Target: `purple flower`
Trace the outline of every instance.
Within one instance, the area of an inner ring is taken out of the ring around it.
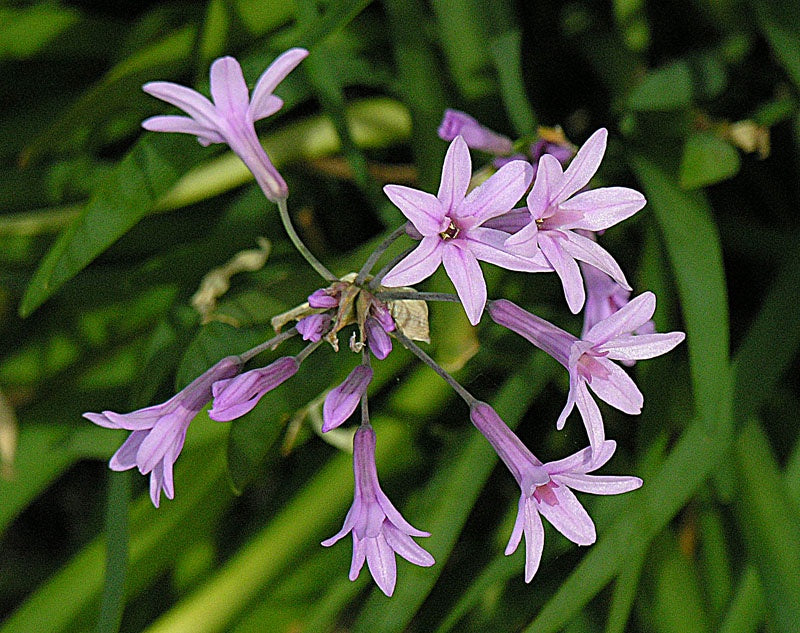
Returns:
[[[507,137],[499,134],[482,125],[475,119],[464,112],[452,109],[446,109],[438,131],[439,137],[446,141],[452,141],[457,136],[461,136],[469,147],[497,155],[509,155],[513,150],[512,141]]]
[[[133,432],[112,457],[108,465],[112,470],[122,471],[137,467],[142,474],[150,473],[150,496],[155,507],[159,507],[161,490],[170,499],[174,498],[173,466],[182,449],[188,427],[192,420],[212,397],[212,384],[216,381],[234,376],[240,371],[241,363],[238,357],[230,356],[221,360],[166,402],[125,414],[108,411],[101,413],[84,412],[83,417],[98,425],[107,428],[129,430]]]
[[[488,311],[494,321],[522,336],[554,358],[568,369],[570,384],[567,402],[557,421],[557,429],[562,429],[568,415],[576,404],[582,417],[592,447],[599,448],[604,440],[604,428],[599,408],[589,393],[587,386],[602,400],[627,414],[639,414],[643,403],[643,396],[630,377],[611,360],[628,361],[651,358],[668,352],[686,337],[682,332],[637,335],[632,333],[652,318],[656,303],[655,294],[646,291],[610,316],[594,325],[582,340],[506,300],[491,301]]]
[[[266,393],[275,388],[298,372],[299,364],[295,357],[282,357],[265,367],[251,370],[233,378],[215,381],[212,388],[214,401],[212,407],[209,411],[209,416],[216,421],[229,421],[240,417],[252,410]]]
[[[596,533],[594,523],[571,489],[602,495],[618,494],[639,488],[643,480],[630,476],[591,476],[587,474],[604,465],[614,453],[617,444],[613,441],[605,441],[593,449],[588,447],[564,459],[543,464],[534,456],[488,404],[478,403],[472,407],[470,416],[473,423],[486,438],[513,475],[521,489],[518,513],[505,553],[509,555],[516,551],[524,532],[526,543],[525,581],[530,582],[538,569],[543,548],[544,531],[540,515],[544,516],[565,537],[579,545],[590,545],[596,541]]]
[[[486,286],[478,260],[486,261],[508,269],[535,272],[552,270],[542,258],[510,254],[503,245],[509,234],[498,230],[482,227],[483,223],[510,210],[527,189],[531,179],[531,166],[524,161],[514,161],[507,164],[481,185],[467,195],[471,174],[471,161],[468,148],[463,138],[458,135],[450,145],[444,162],[440,187],[437,196],[404,186],[388,185],[383,188],[386,194],[411,222],[422,237],[421,244],[383,277],[382,284],[391,287],[412,285],[429,277],[442,264],[453,283],[472,325],[478,324],[488,296]]]
[[[606,229],[634,214],[647,203],[642,194],[632,189],[623,187],[607,187],[577,193],[587,185],[599,166],[605,151],[607,131],[601,128],[588,139],[564,172],[555,156],[546,154],[541,157],[538,174],[527,200],[527,207],[531,215],[531,221],[527,226],[507,239],[504,245],[520,255],[535,255],[539,248],[544,257],[561,279],[569,308],[574,314],[581,310],[585,299],[584,287],[577,261],[584,261],[605,272],[626,289],[631,290],[623,273],[612,256],[595,242],[572,230],[581,229],[594,231]]]
[[[356,367],[341,384],[329,392],[325,399],[323,407],[323,418],[322,433],[336,428],[349,418],[355,410],[373,377],[373,370],[367,365],[361,364]]]
[[[426,567],[433,565],[435,561],[431,555],[412,540],[411,536],[428,537],[429,533],[414,528],[403,518],[380,488],[375,461],[375,433],[370,426],[362,426],[356,431],[353,441],[355,486],[354,501],[345,519],[342,529],[334,536],[322,542],[322,546],[331,546],[350,532],[353,536],[353,554],[349,577],[351,581],[357,579],[365,560],[376,583],[387,596],[392,596],[396,581],[396,569],[395,552],[413,564]]]
[[[238,61],[232,57],[221,57],[212,64],[210,74],[210,89],[214,103],[192,89],[169,82],[149,82],[142,87],[144,91],[185,111],[189,116],[157,116],[146,119],[141,125],[148,130],[162,132],[174,132],[194,134],[202,145],[225,142],[237,154],[253,174],[267,198],[273,201],[286,198],[288,194],[286,183],[272,164],[260,143],[254,127],[254,122],[276,113],[283,105],[283,101],[271,92],[309,53],[302,48],[293,48],[280,55],[259,78],[250,96]]]
[[[332,321],[331,317],[326,314],[313,314],[299,320],[296,326],[298,332],[300,333],[303,340],[315,342],[319,341],[327,332],[330,328]]]

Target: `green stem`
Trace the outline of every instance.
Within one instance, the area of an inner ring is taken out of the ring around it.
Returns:
[[[379,285],[382,279],[395,265],[413,251],[417,247],[413,247],[406,250],[395,257],[380,269],[379,271],[368,284],[368,289],[373,292]]]
[[[406,223],[392,231],[367,259],[359,272],[355,281],[356,287],[361,285],[378,260],[393,242],[406,232]]]
[[[279,344],[298,333],[296,329],[297,328],[293,327],[291,329],[287,330],[249,350],[238,356],[243,364],[247,362],[262,352],[268,349],[274,350]]]
[[[421,292],[399,290],[401,291],[385,291],[377,293],[373,296],[381,301],[412,300],[434,301],[453,302],[459,303],[460,299],[455,295],[451,293]]]
[[[289,214],[286,199],[278,199],[277,204],[281,220],[286,231],[290,239],[295,247],[316,272],[327,281],[338,281],[338,278],[325,267],[308,249],[304,244],[296,232],[292,224]]]

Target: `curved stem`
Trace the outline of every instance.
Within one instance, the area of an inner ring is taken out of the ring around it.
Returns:
[[[279,210],[279,214],[284,227],[290,239],[295,247],[316,272],[327,281],[338,281],[338,278],[325,267],[308,249],[301,240],[294,228],[291,222],[285,197],[276,201]]]
[[[406,223],[392,231],[370,255],[365,262],[359,271],[355,283],[356,287],[361,285],[378,260],[392,243],[406,232]]]
[[[279,344],[298,333],[295,326],[288,330],[287,330],[249,350],[239,355],[242,363],[245,363],[267,349],[274,350]]]
[[[460,301],[457,295],[449,293],[423,292],[409,291],[401,290],[395,291],[389,290],[375,293],[374,297],[382,301],[411,300],[435,301],[452,302],[459,303]]]
[[[474,397],[462,386],[445,370],[437,363],[425,352],[398,329],[396,329],[393,334],[401,344],[410,351],[447,382],[466,403],[470,408],[480,402]]]

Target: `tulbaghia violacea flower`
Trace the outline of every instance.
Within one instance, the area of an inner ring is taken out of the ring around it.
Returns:
[[[353,441],[353,457],[355,482],[354,501],[345,519],[342,529],[334,536],[322,542],[322,546],[330,546],[352,531],[353,539],[353,553],[349,577],[352,582],[357,578],[366,559],[371,575],[379,587],[388,597],[392,595],[396,582],[396,567],[395,552],[413,564],[426,567],[433,565],[435,561],[431,555],[410,537],[428,537],[429,533],[414,528],[403,518],[380,488],[375,461],[376,436],[371,426],[361,426],[355,433]]]
[[[161,490],[170,499],[174,498],[173,466],[182,449],[189,424],[212,397],[212,384],[216,381],[233,377],[240,371],[241,363],[238,357],[230,356],[221,360],[166,402],[125,414],[120,414],[110,411],[99,413],[84,412],[83,417],[102,427],[133,431],[110,460],[109,467],[117,472],[137,467],[142,474],[150,474],[150,496],[155,507],[159,507]]]
[[[326,314],[312,314],[299,320],[296,326],[298,332],[304,340],[315,342],[319,341],[329,331],[332,320],[330,316]]]
[[[265,367],[251,370],[233,378],[215,381],[212,387],[213,397],[213,405],[209,412],[209,416],[216,421],[228,421],[241,417],[253,409],[264,395],[296,374],[300,365],[295,357],[281,357]]]
[[[369,365],[361,364],[356,367],[341,384],[329,392],[325,399],[323,407],[323,420],[322,431],[326,432],[339,426],[350,417],[356,409],[372,378],[373,372]]]
[[[597,170],[605,152],[607,131],[601,128],[586,141],[564,172],[555,156],[546,154],[541,157],[537,176],[527,200],[527,207],[531,216],[529,224],[506,240],[505,246],[522,255],[534,255],[540,250],[546,260],[561,279],[569,308],[574,313],[580,312],[585,300],[584,286],[577,260],[584,261],[605,272],[626,289],[630,288],[621,269],[611,255],[595,242],[578,233],[574,229],[596,231],[606,229],[631,216],[643,207],[646,201],[642,194],[632,189],[623,187],[610,187],[578,192],[586,186]]]
[[[509,555],[516,551],[524,533],[526,545],[525,581],[530,582],[538,569],[543,548],[544,532],[540,514],[568,539],[579,545],[590,545],[596,541],[595,524],[571,490],[603,495],[617,494],[640,488],[643,480],[632,476],[591,476],[587,474],[604,465],[614,453],[617,444],[613,441],[604,441],[595,448],[586,448],[564,459],[543,464],[527,448],[487,403],[477,403],[471,409],[471,421],[490,443],[515,478],[521,490],[517,518],[504,554]]]
[[[562,429],[569,414],[576,404],[582,417],[592,447],[599,448],[605,438],[602,418],[598,406],[589,393],[587,386],[602,400],[627,414],[639,414],[643,403],[643,396],[629,375],[611,360],[630,361],[651,358],[666,353],[685,339],[684,332],[644,334],[633,333],[650,320],[655,310],[656,301],[654,293],[645,291],[610,316],[594,325],[582,340],[506,300],[499,300],[489,303],[488,312],[494,321],[520,335],[550,355],[568,369],[570,386],[567,402],[557,421],[557,428]]]
[[[539,272],[553,270],[542,258],[529,255],[522,256],[509,253],[503,245],[509,234],[481,226],[484,222],[509,211],[525,192],[530,183],[533,168],[525,161],[511,161],[467,195],[467,191],[472,173],[469,150],[462,137],[458,136],[451,143],[444,161],[438,196],[400,185],[384,186],[385,193],[410,221],[422,237],[420,244],[382,278],[382,285],[392,287],[413,285],[427,278],[442,264],[453,283],[470,321],[474,325],[478,323],[486,303],[487,290],[478,259],[512,270]]]
[[[190,116],[167,115],[148,118],[141,124],[146,130],[195,134],[202,145],[226,142],[251,171],[267,198],[273,201],[286,198],[288,194],[286,183],[273,165],[260,143],[253,123],[275,113],[283,106],[283,101],[272,93],[277,86],[309,53],[305,49],[293,48],[280,55],[260,77],[250,96],[238,61],[232,57],[222,57],[213,62],[210,73],[210,88],[213,102],[194,90],[171,82],[149,82],[142,87],[144,91],[183,110]]]

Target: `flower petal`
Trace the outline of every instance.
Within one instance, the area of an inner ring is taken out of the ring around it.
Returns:
[[[396,582],[396,563],[394,551],[389,545],[384,535],[381,532],[377,537],[364,539],[365,545],[367,562],[371,575],[380,589],[388,596],[392,596]]]
[[[551,505],[546,502],[537,503],[538,510],[553,526],[567,538],[578,545],[590,545],[596,541],[596,532],[594,523],[582,505],[571,491],[565,486],[551,486],[550,488],[558,500],[557,504]]]
[[[559,205],[560,210],[582,212],[582,219],[567,228],[576,228],[595,231],[604,230],[630,217],[644,207],[646,203],[645,197],[638,191],[624,187],[608,187],[590,190],[580,193]]]
[[[144,430],[132,432],[126,440],[115,453],[109,461],[109,468],[114,471],[122,471],[130,469],[137,465],[136,458],[139,448],[146,437],[149,431]]]
[[[445,217],[447,209],[442,204],[438,198],[429,193],[399,185],[386,185],[383,190],[389,198],[412,223],[422,236],[435,236],[449,227],[449,221]]]
[[[224,138],[213,128],[209,128],[199,123],[194,119],[190,117],[177,115],[159,115],[144,120],[141,125],[145,129],[149,131],[173,133],[185,133],[195,135],[202,144],[207,146],[212,143],[220,143],[225,142]]]
[[[502,167],[486,181],[469,193],[457,209],[455,213],[461,227],[466,228],[477,226],[490,219],[504,214],[514,207],[526,191],[531,181],[533,173],[531,165],[527,161],[516,160],[508,163]]]
[[[501,231],[483,227],[477,227],[470,230],[464,239],[470,250],[476,258],[509,270],[529,272],[549,272],[553,270],[539,250],[535,255],[530,257],[520,255],[509,251],[504,245],[508,235]]]
[[[594,241],[572,231],[565,231],[561,234],[568,238],[562,242],[561,248],[573,258],[587,263],[606,273],[610,276],[626,290],[632,290],[618,264],[609,253]]]
[[[469,147],[495,154],[510,154],[514,148],[510,139],[483,126],[474,118],[463,112],[451,109],[446,109],[441,123],[438,129],[438,136],[446,141],[451,141],[458,135],[462,136]]]
[[[440,186],[438,191],[437,198],[440,202],[445,214],[458,208],[465,199],[472,173],[471,160],[467,144],[461,136],[456,136],[450,144],[443,163]],[[421,230],[420,226],[416,227]]]
[[[567,233],[559,231],[540,231],[538,239],[539,246],[542,252],[561,280],[568,306],[572,314],[577,314],[583,306],[585,299],[585,291],[579,267],[571,253],[566,252],[568,241],[565,237]]]
[[[394,551],[405,559],[414,564],[419,566],[426,567],[432,566],[435,562],[433,556],[418,544],[408,535],[398,530],[390,524],[384,525],[384,534],[387,542]]]
[[[240,64],[235,58],[228,56],[216,59],[211,66],[210,73],[210,89],[218,114],[223,117],[229,122],[245,120],[249,102],[249,95]]]
[[[607,133],[606,128],[600,128],[584,143],[570,163],[558,187],[551,196],[551,200],[561,203],[587,185],[599,167],[606,149]],[[540,172],[543,159],[548,155],[544,155],[540,161]]]
[[[529,584],[538,569],[541,559],[544,542],[544,530],[541,518],[535,504],[532,499],[526,497],[525,508],[524,533],[525,533],[526,545],[525,582]]]
[[[608,377],[604,379],[596,377],[591,381],[590,386],[594,392],[603,401],[625,413],[633,415],[640,413],[643,403],[643,397],[640,391],[628,374],[620,367],[614,363],[602,358],[596,359],[608,370]]]
[[[356,367],[339,386],[329,392],[325,399],[323,407],[323,419],[322,432],[326,432],[339,426],[350,417],[356,409],[372,378],[373,374],[372,369],[367,365],[362,364]]]
[[[593,494],[608,495],[625,493],[640,488],[643,482],[640,478],[632,476],[599,476],[576,474],[564,474],[553,476],[554,480],[576,490]]]
[[[556,194],[563,179],[563,173],[560,162],[553,156],[549,154],[545,154],[540,158],[536,176],[532,189],[526,200],[527,206],[534,219],[542,219],[552,214],[555,210],[553,206]]]
[[[389,287],[408,286],[418,283],[433,274],[442,262],[442,240],[439,235],[424,237],[418,246],[386,274],[381,281],[382,286]]]
[[[170,82],[157,81],[144,84],[143,91],[181,109],[198,122],[202,127],[219,130],[219,119],[214,106],[207,98],[196,91],[187,87]]]
[[[592,448],[599,447],[605,442],[604,427],[601,414],[598,406],[589,392],[584,381],[580,381],[579,387],[576,392],[576,404],[580,413]],[[600,380],[593,380],[592,383],[600,383]]]
[[[656,305],[656,296],[651,292],[647,291],[637,296],[613,314],[596,324],[589,330],[584,338],[596,344],[604,344],[622,335],[631,333],[648,321],[653,316]]]
[[[474,255],[465,248],[461,247],[452,239],[449,243],[443,243],[442,254],[442,262],[447,273],[453,284],[465,310],[471,325],[478,325],[486,303],[487,297],[487,290],[480,266]]]
[[[272,114],[277,110],[273,109],[275,104],[272,93],[277,86],[308,54],[307,50],[300,48],[293,48],[288,50],[275,59],[259,78],[253,90],[249,108],[250,116],[254,122]]]
[[[672,332],[668,333],[662,333],[624,336],[617,337],[597,347],[599,351],[608,352],[607,358],[616,360],[629,361],[653,358],[668,352],[684,340],[686,335],[682,332]]]

